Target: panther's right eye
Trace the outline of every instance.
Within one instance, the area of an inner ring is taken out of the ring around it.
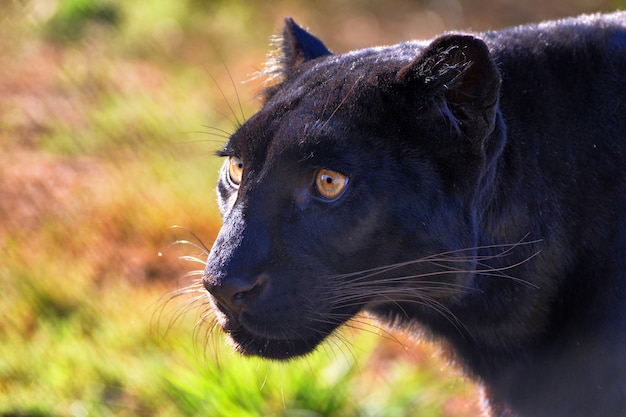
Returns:
[[[230,155],[228,162],[228,168],[229,178],[231,182],[234,186],[239,186],[242,180],[243,174],[243,170],[244,166],[243,161],[239,158]]]

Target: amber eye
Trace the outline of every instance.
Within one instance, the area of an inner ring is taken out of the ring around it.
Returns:
[[[243,169],[244,165],[241,159],[236,157],[232,156],[230,158],[229,156],[228,167],[230,181],[237,186],[241,183],[243,175]]]
[[[315,183],[316,189],[320,196],[328,200],[332,200],[338,198],[344,191],[348,183],[348,177],[338,172],[326,169],[322,169],[316,173]]]

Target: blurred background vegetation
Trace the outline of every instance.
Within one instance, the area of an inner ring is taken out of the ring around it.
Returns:
[[[202,257],[202,251],[191,245],[171,245],[180,239],[210,246],[220,224],[213,190],[220,161],[214,155],[237,124],[260,106],[255,98],[262,81],[253,77],[264,63],[271,35],[280,33],[284,16],[291,16],[318,35],[336,52],[434,35],[444,30],[497,28],[537,20],[626,7],[625,0],[414,0],[369,0],[248,2],[240,0],[0,0],[0,304],[0,416],[475,416],[478,411],[477,389],[443,361],[432,346],[365,325],[365,332],[346,329],[309,357],[283,365],[242,358],[231,352],[219,333],[203,322],[203,293],[178,293],[193,282],[184,274],[203,267],[184,258]]]

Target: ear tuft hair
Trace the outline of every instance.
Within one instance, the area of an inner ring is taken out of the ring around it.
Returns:
[[[266,87],[262,94],[266,100],[272,95],[283,80],[288,77],[301,65],[308,61],[322,57],[332,55],[332,52],[326,47],[322,41],[295,23],[293,19],[289,17],[285,19],[285,25],[282,36],[275,36],[271,38],[271,43],[272,47],[270,51],[264,68],[260,74],[266,78],[264,83]]]

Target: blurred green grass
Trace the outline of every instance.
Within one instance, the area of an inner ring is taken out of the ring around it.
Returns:
[[[170,245],[180,239],[210,245],[220,225],[213,191],[220,160],[212,155],[225,142],[225,135],[259,107],[254,97],[262,85],[260,79],[242,83],[261,67],[268,47],[268,35],[279,33],[283,16],[291,15],[312,28],[336,51],[433,35],[440,30],[471,26],[477,29],[619,6],[618,2],[599,1],[506,3],[495,0],[479,4],[454,1],[392,1],[356,0],[333,2],[282,1],[267,3],[217,0],[213,1],[30,0],[1,2],[0,25],[0,291],[0,416],[468,416],[477,414],[474,387],[449,370],[432,346],[405,339],[403,335],[381,331],[366,319],[361,331],[346,328],[310,357],[284,364],[242,358],[232,352],[220,334],[202,319],[205,307],[195,293],[176,297],[176,290],[194,284],[185,273],[201,266],[179,261],[178,256],[203,256],[193,245]]]

